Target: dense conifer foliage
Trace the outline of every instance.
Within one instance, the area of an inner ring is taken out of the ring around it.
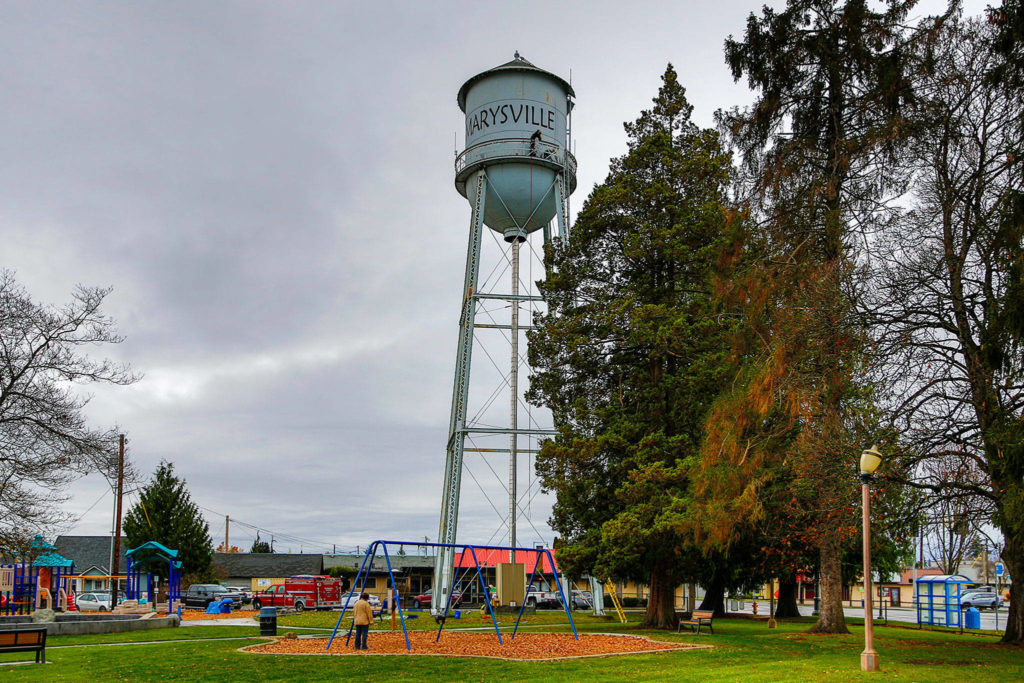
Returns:
[[[735,252],[744,257],[723,289],[751,327],[743,348],[747,360],[731,391],[720,399],[708,422],[708,437],[702,453],[700,495],[708,526],[719,542],[727,542],[733,526],[764,512],[762,484],[784,477],[801,516],[800,537],[818,552],[822,603],[817,631],[846,633],[842,604],[842,549],[856,534],[855,456],[869,440],[879,438],[870,388],[860,381],[867,334],[856,318],[856,248],[863,235],[885,228],[895,214],[885,201],[899,194],[898,177],[889,172],[900,136],[904,109],[913,99],[905,53],[911,39],[901,25],[914,3],[892,0],[879,6],[863,1],[791,0],[781,12],[765,7],[760,16],[750,15],[743,40],[726,40],[726,58],[736,80],[745,77],[757,96],[753,106],[724,113],[721,118],[742,155],[748,181],[747,196],[757,228]],[[726,478],[723,471],[743,472]]]
[[[124,520],[123,527],[129,549],[150,541],[156,541],[169,548],[178,550],[181,563],[186,576],[199,580],[207,580],[213,557],[213,548],[208,525],[196,504],[192,501],[184,480],[174,475],[173,464],[163,461],[158,466],[149,483],[145,485],[139,495],[139,500],[128,512]]]
[[[563,541],[559,557],[569,570],[594,571],[601,576],[642,581],[652,588],[645,624],[660,627],[674,626],[673,591],[684,580],[693,580],[704,563],[683,523],[688,491],[687,469],[703,441],[703,419],[727,372],[726,323],[716,315],[709,280],[719,244],[732,217],[724,202],[731,164],[714,131],[698,128],[690,119],[692,109],[671,65],[652,108],[627,125],[629,152],[614,161],[608,177],[589,197],[567,242],[549,253],[550,274],[541,287],[550,311],[538,319],[530,340],[530,360],[536,370],[530,392],[531,400],[551,407],[560,434],[543,446],[536,465],[544,486],[558,495],[551,522]]]

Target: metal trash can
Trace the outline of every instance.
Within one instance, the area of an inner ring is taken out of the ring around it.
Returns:
[[[277,610],[273,607],[262,607],[259,614],[260,626],[260,636],[277,636]]]
[[[965,611],[964,627],[968,629],[981,629],[980,618],[980,611],[972,606]]]

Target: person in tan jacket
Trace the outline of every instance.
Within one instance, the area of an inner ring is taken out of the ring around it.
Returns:
[[[372,608],[369,602],[369,594],[365,591],[361,593],[360,598],[355,604],[353,613],[356,635],[355,649],[360,650],[368,650],[367,642],[369,626],[373,621],[373,615]]]

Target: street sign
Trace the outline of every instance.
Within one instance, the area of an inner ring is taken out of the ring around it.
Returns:
[[[996,563],[995,568],[996,577],[997,576],[1003,576],[1004,574],[1004,565],[1001,563]]]

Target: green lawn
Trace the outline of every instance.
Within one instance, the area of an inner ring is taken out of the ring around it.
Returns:
[[[550,662],[505,662],[488,660],[430,657],[292,657],[243,654],[235,651],[257,634],[257,627],[196,627],[118,634],[51,638],[47,665],[0,666],[0,675],[7,680],[90,681],[163,679],[207,681],[298,680],[333,678],[348,680],[474,680],[659,681],[674,679],[709,681],[758,680],[803,681],[809,680],[842,681],[867,677],[925,681],[969,680],[973,682],[1024,680],[1024,649],[999,646],[996,636],[925,631],[900,627],[876,627],[876,641],[884,670],[879,674],[861,674],[858,657],[863,645],[863,628],[854,622],[849,636],[818,636],[805,633],[810,621],[786,622],[769,631],[764,622],[727,619],[716,621],[716,635],[695,637],[656,632],[642,632],[656,639],[714,644],[711,650]],[[337,614],[305,614],[281,619],[281,633],[291,626],[332,626]],[[581,615],[577,623],[581,631],[636,632],[636,623],[622,625]],[[553,623],[534,630],[564,630],[564,614],[561,625]],[[476,627],[484,623],[475,615],[463,624]],[[541,621],[557,619],[553,614],[534,617]],[[131,644],[154,640],[165,641],[157,644]],[[85,647],[104,643],[110,646]]]

